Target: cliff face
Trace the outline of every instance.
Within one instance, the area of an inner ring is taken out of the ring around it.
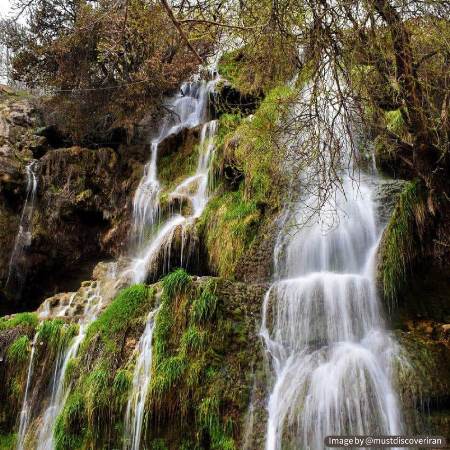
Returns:
[[[23,98],[13,93],[3,93],[1,99],[0,124],[1,163],[0,168],[0,204],[2,224],[0,234],[0,255],[1,309],[3,313],[25,310],[34,310],[47,295],[61,291],[75,289],[81,280],[89,276],[95,264],[101,259],[117,256],[126,249],[132,198],[142,173],[148,150],[145,140],[136,137],[134,144],[92,149],[77,147],[57,147],[65,142],[58,137],[57,131],[44,124],[36,101],[32,98]],[[33,174],[36,178],[36,191],[29,219],[25,225],[29,234],[21,245],[17,256],[11,261],[27,195],[27,168],[34,159]]]
[[[202,215],[185,228],[176,229],[169,248],[159,254],[147,282],[124,289],[128,282],[110,277],[127,259],[133,197],[150,151],[146,142],[137,138],[131,143],[93,149],[61,145],[61,140],[51,138],[33,101],[2,93],[0,117],[0,280],[2,284],[1,312],[35,311],[4,317],[0,322],[0,444],[13,442],[25,392],[31,352],[34,347],[33,388],[29,401],[31,417],[26,444],[34,449],[43,414],[51,399],[52,367],[80,330],[76,319],[85,314],[91,292],[101,289],[105,300],[95,321],[88,327],[78,353],[71,361],[66,376],[71,391],[56,422],[55,434],[58,449],[117,448],[123,444],[125,414],[132,385],[136,354],[149,312],[160,304],[159,317],[153,336],[153,374],[145,404],[145,444],[152,449],[259,449],[263,446],[267,393],[267,364],[259,336],[263,299],[273,275],[273,254],[283,206],[282,189],[286,184],[278,155],[264,134],[278,115],[280,100],[290,95],[283,87],[268,94],[265,99],[242,97],[226,83],[223,95],[216,96],[214,113],[219,122],[216,157],[213,163],[214,193]],[[404,206],[412,187],[404,181],[385,179],[374,189],[380,205],[379,220],[389,223],[383,236],[379,258],[380,295],[384,300],[387,319],[402,349],[395,367],[395,378],[409,428],[419,433],[449,434],[450,328],[446,251],[449,235],[445,207],[427,224],[420,255],[414,255],[416,264],[404,268],[395,265],[418,239],[422,224],[418,207]],[[174,211],[189,211],[193,206],[181,198],[169,195],[175,184],[195,172],[200,132],[198,127],[173,135],[161,143],[158,171],[162,185],[160,216],[164,217]],[[23,277],[5,284],[27,193],[27,163],[36,158],[37,190],[30,228],[30,237],[14,267]],[[395,234],[400,220],[411,235]],[[412,274],[405,280],[393,278],[391,274]],[[115,264],[97,263],[114,258]],[[186,270],[171,272],[182,265]]]

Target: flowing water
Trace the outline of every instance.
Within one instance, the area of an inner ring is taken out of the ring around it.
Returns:
[[[217,120],[207,120],[209,95],[213,90],[217,79],[196,86],[189,85],[184,91],[194,94],[191,98],[181,101],[177,99],[174,104],[181,104],[184,110],[191,111],[190,115],[179,114],[181,119],[185,116],[185,121],[171,126],[173,130],[196,126],[203,123],[200,136],[199,151],[199,158],[195,174],[182,181],[171,193],[170,197],[184,200],[190,204],[190,213],[186,215],[175,213],[160,226],[156,234],[132,262],[128,270],[134,283],[144,281],[154,260],[159,254],[161,249],[165,249],[165,260],[170,261],[170,250],[175,231],[181,226],[183,237],[187,227],[195,221],[202,213],[207,204],[209,197],[209,176],[213,153],[215,148],[214,140],[217,130]],[[138,450],[141,444],[145,402],[151,379],[152,351],[152,337],[154,326],[157,316],[157,308],[149,314],[144,332],[139,342],[137,358],[133,379],[133,384],[126,411],[124,449]],[[144,213],[139,213],[139,218],[145,217]],[[155,171],[154,180],[157,176]]]
[[[29,423],[31,410],[31,406],[29,398],[31,381],[32,379],[34,367],[34,359],[37,341],[39,336],[39,332],[36,332],[33,340],[31,349],[29,366],[28,366],[26,383],[24,397],[20,414],[19,421],[19,427],[17,441],[17,450],[24,450],[25,438]]]
[[[20,266],[23,255],[24,249],[31,244],[32,221],[38,183],[37,173],[39,165],[37,160],[31,160],[27,165],[25,169],[27,182],[25,199],[20,219],[19,226],[9,264],[8,275],[6,283],[7,288],[12,282],[14,286],[20,293],[24,280],[24,275],[21,271]]]
[[[214,149],[214,138],[218,122],[208,120],[209,97],[217,81],[216,79],[208,82],[185,83],[181,88],[181,92],[168,102],[167,108],[172,111],[162,122],[157,135],[151,142],[151,157],[144,170],[144,174],[135,194],[133,204],[133,225],[132,236],[136,246],[135,253],[130,262],[120,274],[110,274],[109,278],[114,277],[118,280],[126,280],[126,285],[145,281],[155,259],[161,252],[170,253],[171,244],[176,230],[180,226],[184,237],[187,226],[200,216],[207,203],[209,191],[208,187],[209,169]],[[159,215],[159,196],[161,188],[157,175],[157,161],[159,144],[166,138],[187,128],[191,128],[202,125],[199,148],[199,159],[196,172],[177,186],[170,196],[187,202],[190,206],[190,214],[171,213],[167,219],[161,223]],[[104,304],[100,283],[87,294],[83,315],[79,318],[79,331],[68,347],[60,351],[55,363],[51,385],[51,396],[42,416],[36,447],[39,450],[51,450],[55,448],[54,435],[54,426],[69,393],[70,385],[65,384],[65,375],[71,359],[76,356],[90,324],[96,319]],[[140,340],[132,390],[126,412],[126,426],[125,441],[134,449],[138,449],[141,439],[145,400],[151,377],[152,335],[157,309],[149,314],[144,333]],[[22,408],[18,449],[22,449],[29,426],[31,409],[28,399],[28,392],[32,377],[34,346],[33,348],[28,376],[26,392]],[[76,294],[72,294],[68,303],[51,314],[58,316],[74,315],[77,308]],[[26,199],[34,200],[36,181],[31,165],[29,172],[31,189]],[[41,319],[50,315],[50,305],[43,305],[40,314]],[[166,255],[168,261],[171,255]]]
[[[268,402],[268,417],[265,450],[277,450],[283,448],[324,449],[324,437],[331,435],[395,435],[401,431],[401,423],[396,396],[390,381],[390,367],[395,347],[385,329],[376,293],[374,260],[381,230],[377,226],[374,206],[368,185],[363,181],[358,186],[344,173],[342,189],[321,208],[320,220],[307,223],[305,201],[298,202],[289,224],[281,231],[275,252],[279,278],[270,288],[265,297],[261,332],[274,373],[274,383]],[[303,224],[297,232],[289,232],[289,225]]]
[[[83,314],[80,319],[78,334],[72,340],[67,348],[60,350],[55,364],[52,382],[52,390],[50,399],[43,415],[39,433],[37,439],[37,450],[50,450],[55,447],[54,436],[54,425],[58,416],[61,412],[68,394],[69,394],[69,388],[66,384],[65,375],[71,359],[76,356],[80,346],[85,336],[88,327],[97,317],[102,307],[102,299],[98,286],[89,289],[86,298],[86,303]]]
[[[132,394],[128,401],[125,418],[125,440],[124,449],[129,448],[133,450],[139,450],[140,443],[142,432],[143,418],[146,398],[151,379],[152,349],[152,341],[155,319],[158,309],[155,309],[149,314],[144,332],[141,337],[137,348],[139,357],[134,371],[132,387]]]
[[[145,165],[144,174],[136,191],[133,202],[133,211],[134,233],[138,246],[144,243],[147,231],[158,221],[159,205],[159,195],[161,188],[157,175],[158,150],[160,143],[170,136],[178,133],[184,129],[193,128],[204,122],[207,114],[209,102],[209,95],[217,81],[213,80],[209,82],[186,83],[182,85],[178,94],[168,102],[166,106],[170,113],[164,118],[156,136],[151,142],[151,156],[149,162]]]

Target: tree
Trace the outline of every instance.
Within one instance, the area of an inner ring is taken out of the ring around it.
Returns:
[[[174,90],[197,69],[199,62],[193,58],[159,1],[128,0],[124,2],[105,0],[94,2],[83,0],[16,0],[16,11],[26,11],[28,19],[26,28],[10,22],[6,25],[7,44],[13,54],[12,63],[12,77],[32,88],[38,88],[50,95],[46,105],[60,112],[54,116],[64,116],[63,126],[77,142],[95,140],[96,132],[118,126],[129,126],[144,115],[155,110],[163,97]],[[209,43],[199,41],[194,44],[198,53],[206,54]]]

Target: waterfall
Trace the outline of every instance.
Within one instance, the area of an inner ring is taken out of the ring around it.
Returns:
[[[10,283],[12,281],[16,281],[19,292],[21,290],[23,282],[23,274],[20,273],[20,264],[24,249],[31,244],[32,221],[38,183],[37,172],[39,168],[38,161],[33,159],[27,164],[25,169],[27,182],[25,199],[20,219],[19,226],[9,263],[8,276],[6,282],[6,288]]]
[[[176,230],[179,226],[183,229],[201,215],[208,201],[208,191],[209,169],[214,149],[214,137],[217,131],[217,120],[206,121],[208,112],[209,96],[217,82],[216,78],[208,82],[192,83],[185,83],[181,89],[185,96],[180,94],[170,103],[173,113],[163,123],[157,139],[152,142],[152,151],[151,158],[135,196],[134,201],[134,229],[138,231],[138,239],[142,244],[123,273],[134,283],[144,282],[162,248],[168,253]],[[145,242],[144,235],[149,226],[153,225],[157,214],[158,196],[160,188],[157,179],[156,161],[158,144],[169,136],[187,128],[191,128],[202,124],[199,148],[199,158],[195,174],[185,179],[169,194],[169,198],[179,198],[188,201],[192,207],[192,214],[187,216],[177,213],[172,214],[165,222],[160,223],[155,233]]]
[[[135,193],[133,201],[133,233],[139,246],[144,243],[146,230],[157,222],[159,210],[159,195],[161,188],[157,175],[158,148],[160,143],[170,136],[178,133],[184,129],[196,127],[203,122],[206,116],[209,102],[209,95],[217,80],[199,83],[191,82],[182,85],[178,94],[167,103],[166,108],[171,112],[163,120],[156,137],[151,142],[151,157],[144,169],[144,174]]]
[[[30,360],[27,372],[27,376],[24,397],[20,414],[19,424],[19,428],[17,440],[17,450],[23,450],[25,449],[24,445],[25,441],[26,433],[29,424],[31,409],[31,404],[29,401],[29,393],[31,381],[33,375],[34,363],[34,359],[37,341],[39,334],[37,331],[33,339],[31,351],[30,356]]]
[[[118,274],[108,274],[109,278],[118,280],[116,285],[144,282],[155,258],[164,250],[170,251],[171,242],[177,228],[181,227],[184,235],[185,228],[200,216],[207,203],[209,194],[208,184],[209,168],[214,150],[214,138],[217,128],[217,121],[208,121],[209,97],[218,79],[216,78],[208,82],[203,81],[183,84],[179,93],[165,105],[172,112],[163,119],[156,137],[151,142],[151,156],[135,194],[133,201],[133,217],[132,240],[137,243],[137,247],[130,259],[130,263]],[[178,213],[171,213],[164,222],[159,223],[159,196],[161,188],[157,175],[157,161],[159,144],[166,138],[187,128],[191,128],[202,125],[199,149],[199,159],[195,175],[186,179],[169,194],[173,197],[182,197],[192,204],[192,214],[184,216]],[[51,450],[55,448],[54,435],[54,426],[70,391],[70,385],[65,384],[65,375],[71,359],[76,356],[89,326],[97,317],[105,303],[101,283],[97,282],[87,292],[83,313],[78,321],[79,331],[67,348],[60,349],[53,370],[50,399],[44,411],[36,445],[37,450]],[[132,448],[139,448],[141,436],[146,393],[150,384],[151,350],[152,333],[156,314],[156,310],[149,314],[144,333],[139,343],[139,352],[134,377],[133,387],[126,413],[127,434],[131,437]],[[21,449],[29,427],[31,408],[27,399],[27,393],[22,406],[24,419],[21,423],[21,429],[18,449]],[[56,312],[57,316],[74,315],[72,306],[78,294],[73,294],[68,303]],[[34,172],[30,171],[30,199],[34,197],[36,186]],[[40,318],[48,317],[50,310],[50,305],[42,305]],[[30,358],[30,367],[34,364]]]
[[[89,289],[83,314],[79,322],[79,330],[77,335],[73,339],[66,349],[62,348],[59,352],[54,369],[52,384],[52,391],[49,403],[44,412],[37,443],[37,450],[51,450],[55,447],[54,436],[54,425],[58,416],[61,412],[68,394],[69,394],[69,388],[65,382],[65,375],[71,359],[77,355],[80,346],[86,334],[89,325],[97,318],[102,306],[102,298],[100,295],[98,286]]]
[[[132,394],[128,400],[125,418],[125,449],[139,450],[143,422],[143,418],[147,394],[151,379],[152,349],[152,339],[156,316],[158,309],[151,311],[147,319],[145,330],[141,337],[137,348],[139,357],[134,371],[132,387]],[[130,441],[127,440],[130,436]]]
[[[343,187],[321,207],[321,219],[305,226],[305,200],[297,202],[290,225],[303,224],[295,233],[286,233],[286,227],[281,230],[275,254],[280,278],[272,284],[265,297],[261,333],[274,374],[274,383],[268,402],[268,419],[266,437],[266,450],[278,450],[289,444],[295,448],[322,449],[326,435],[396,435],[402,430],[396,397],[390,379],[390,364],[395,347],[385,329],[377,297],[373,261],[381,230],[377,229],[371,192],[364,180],[357,186],[348,174],[343,174]],[[315,200],[306,198],[306,205]]]
[[[137,257],[133,259],[128,270],[134,282],[143,282],[154,259],[164,245],[169,251],[175,230],[179,227],[183,228],[183,236],[185,228],[194,222],[202,213],[207,204],[209,197],[209,180],[210,168],[215,147],[214,138],[217,131],[217,120],[206,121],[209,95],[215,86],[217,78],[194,88],[191,84],[187,90],[196,94],[190,101],[185,100],[182,105],[183,109],[190,105],[188,109],[192,113],[187,115],[184,123],[173,125],[173,128],[179,129],[198,125],[204,122],[201,130],[199,148],[199,157],[195,174],[182,181],[171,193],[170,197],[182,198],[190,202],[192,206],[192,213],[185,216],[181,214],[174,214],[165,221],[160,227],[154,238],[143,248]],[[155,323],[157,319],[157,308],[148,315],[144,332],[139,341],[136,365],[134,371],[132,389],[128,401],[125,418],[125,428],[124,449],[139,450],[142,438],[142,430],[146,398],[151,380],[152,352],[152,336]],[[139,219],[145,220],[145,214],[139,213]]]

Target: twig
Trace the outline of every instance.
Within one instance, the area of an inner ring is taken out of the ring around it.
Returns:
[[[179,21],[176,18],[171,8],[166,0],[161,0],[162,4],[180,35],[185,42],[188,47],[196,57],[200,64],[203,64],[204,61],[192,45],[189,40],[182,28]]]

